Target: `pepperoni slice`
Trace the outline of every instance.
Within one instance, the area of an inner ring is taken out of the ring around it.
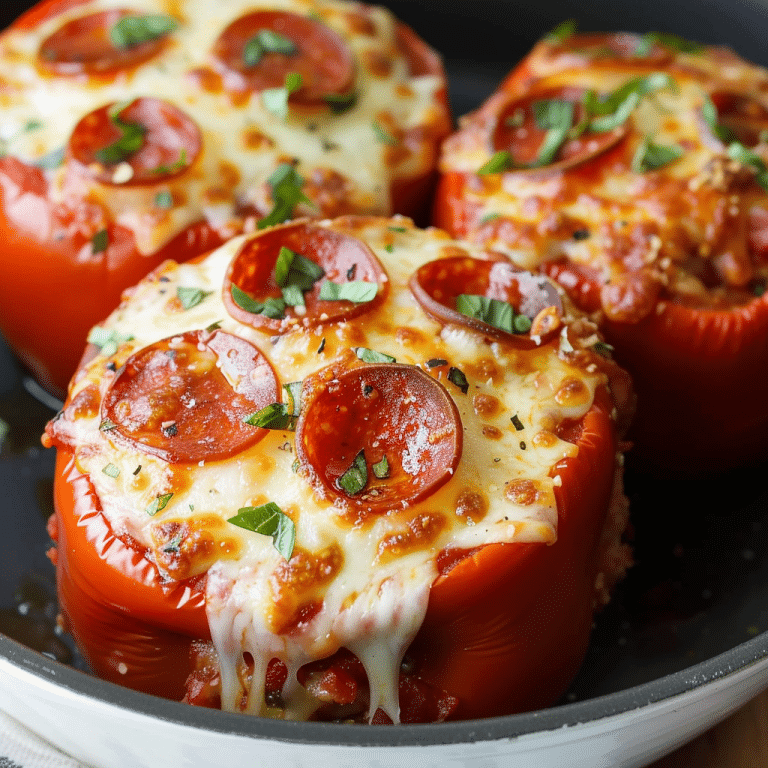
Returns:
[[[279,385],[270,365],[258,349],[245,340],[220,330],[212,332],[193,331],[156,342],[131,356],[116,376],[102,403],[101,416],[117,425],[107,433],[110,438],[172,463],[186,463],[227,458],[245,449],[263,437],[267,431],[242,423],[246,417],[279,399]]]
[[[719,91],[709,95],[716,108],[718,125],[725,131],[723,137],[716,137],[708,124],[705,129],[710,139],[710,144],[715,143],[719,145],[735,140],[747,147],[753,147],[759,143],[768,130],[768,104],[750,95],[731,92]]]
[[[353,56],[347,44],[339,34],[319,21],[309,17],[279,10],[263,10],[250,13],[237,19],[224,30],[213,47],[213,56],[225,73],[225,87],[234,92],[253,91],[283,87],[287,73],[301,74],[303,85],[291,94],[290,100],[295,103],[309,105],[324,104],[324,97],[345,94],[351,91],[355,73]],[[277,34],[279,44],[269,44],[270,34],[273,42]],[[265,40],[263,32],[267,32],[266,44],[261,45],[260,40]]]
[[[137,66],[161,52],[167,40],[167,32],[161,33],[157,32],[142,42],[117,46],[113,41],[111,32],[115,24],[129,17],[139,20],[146,17],[134,11],[116,8],[89,14],[65,23],[42,43],[38,52],[38,61],[43,68],[58,75],[101,74]],[[168,25],[169,31],[173,24],[172,19]]]
[[[577,127],[586,115],[582,101],[585,91],[571,88],[561,88],[547,91],[512,100],[501,113],[492,140],[493,150],[509,152],[515,170],[526,172],[544,171],[548,173],[567,170],[590,160],[605,152],[624,138],[629,130],[626,123],[608,131],[598,133],[587,130],[575,138],[564,137],[554,151],[547,151],[551,128],[541,126],[546,123],[536,117],[546,103],[572,105],[572,118],[566,128]]]
[[[76,125],[70,138],[67,150],[69,160],[76,164],[84,174],[104,184],[125,185],[154,184],[182,174],[195,160],[201,151],[202,141],[200,131],[193,120],[173,104],[156,98],[143,97],[124,104],[115,103],[104,106],[88,114]]]
[[[456,256],[429,262],[420,267],[411,277],[409,285],[414,296],[426,313],[442,324],[448,323],[466,326],[486,335],[514,341],[518,345],[529,347],[541,342],[559,328],[562,311],[562,303],[558,291],[548,278],[521,270],[505,259],[480,260],[467,256]],[[497,300],[511,305],[515,315],[522,315],[530,321],[529,330],[523,331],[529,322],[517,323],[520,332],[511,332],[490,324],[477,317],[464,314],[457,310],[457,297],[463,294]]]
[[[305,327],[352,318],[368,311],[384,299],[388,290],[388,277],[377,257],[365,243],[349,235],[305,221],[301,221],[271,228],[247,241],[234,258],[227,271],[223,287],[223,300],[229,314],[238,321],[263,331],[272,333],[286,331],[299,324]],[[264,313],[251,311],[241,305],[262,304],[281,300],[284,290],[276,281],[276,265],[281,251],[284,247],[319,266],[323,273],[309,289],[302,291],[304,306],[286,306],[281,311]],[[369,283],[377,285],[375,297],[371,301],[327,300],[319,298],[325,281],[339,284],[350,283]],[[246,294],[246,301],[239,304],[233,296]]]
[[[303,407],[296,428],[296,450],[298,460],[318,492],[343,504],[360,520],[368,515],[402,508],[433,493],[451,477],[461,457],[463,430],[456,405],[441,384],[418,368],[406,365],[386,363],[356,366],[340,373],[323,371],[304,382]],[[345,481],[356,466],[363,473],[364,482],[357,476]]]

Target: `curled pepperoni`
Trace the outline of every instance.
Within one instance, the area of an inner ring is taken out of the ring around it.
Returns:
[[[764,138],[768,129],[768,104],[760,99],[748,94],[720,91],[709,95],[717,110],[717,121],[721,135],[715,135],[712,128],[703,118],[705,134],[709,139],[708,143],[718,145],[735,140],[748,147],[754,147]]]
[[[456,405],[441,384],[418,368],[406,365],[387,363],[356,366],[336,375],[327,370],[304,382],[302,413],[296,427],[296,456],[318,492],[340,501],[360,519],[371,513],[383,513],[403,507],[429,495],[449,480],[458,464],[462,450],[462,426]],[[362,463],[366,480],[351,487],[342,478],[354,466]],[[386,459],[386,472],[376,469]]]
[[[282,332],[300,324],[306,327],[348,319],[366,312],[384,299],[388,290],[388,277],[377,257],[365,243],[349,235],[305,221],[299,221],[266,230],[247,241],[241,248],[228,268],[223,285],[223,300],[228,313],[238,321],[266,332]],[[323,273],[310,288],[302,291],[304,306],[285,306],[282,311],[265,313],[250,311],[241,305],[251,303],[262,304],[281,300],[285,290],[276,282],[276,265],[282,248],[286,248],[319,266]],[[376,285],[376,295],[372,300],[358,303],[347,300],[329,300],[319,299],[324,281],[340,284],[347,283],[370,283]],[[240,306],[234,296],[246,294],[246,302],[240,300]]]
[[[140,19],[141,15],[134,11],[116,8],[89,14],[72,20],[63,25],[43,41],[38,52],[38,61],[42,67],[58,75],[101,74],[137,66],[160,52],[167,41],[167,33],[153,35],[150,39],[130,45],[116,46],[110,34],[115,24],[128,17]]]
[[[559,328],[562,311],[562,303],[558,291],[548,278],[520,270],[507,260],[499,259],[480,260],[467,256],[457,256],[426,263],[413,274],[409,283],[412,293],[426,313],[442,324],[450,323],[467,326],[478,332],[498,338],[511,339],[521,346],[529,347],[539,343]],[[509,332],[475,317],[463,314],[456,309],[457,298],[460,294],[486,297],[511,304],[515,315],[523,315],[531,321],[530,330],[518,333]]]
[[[75,127],[69,141],[67,150],[69,160],[78,165],[84,174],[102,183],[121,185],[153,184],[180,175],[192,164],[201,151],[202,141],[200,132],[194,121],[177,107],[160,99],[145,97],[136,99],[124,105],[119,103],[106,105],[84,116]]]
[[[324,97],[345,94],[351,91],[354,78],[354,61],[350,50],[339,34],[318,20],[286,11],[263,10],[250,13],[237,19],[224,30],[213,47],[213,57],[224,71],[226,88],[234,92],[253,91],[283,87],[288,73],[299,73],[302,78],[302,86],[291,94],[290,99],[294,103],[313,105],[324,103]],[[277,45],[268,43],[259,49],[259,42],[264,31],[279,36]]]
[[[586,162],[605,152],[624,138],[628,131],[626,123],[604,132],[591,132],[588,128],[575,138],[564,137],[554,152],[548,151],[551,128],[542,127],[542,121],[537,118],[537,112],[545,103],[568,104],[572,106],[572,119],[566,129],[578,126],[586,116],[582,100],[585,92],[581,89],[561,88],[525,96],[510,101],[500,115],[492,139],[492,150],[509,152],[514,170],[529,172],[553,172],[567,170]]]
[[[242,423],[249,415],[278,400],[279,386],[271,366],[256,347],[243,339],[220,330],[211,332],[193,331],[156,342],[131,356],[117,374],[102,403],[101,416],[117,426],[107,432],[110,438],[172,463],[187,463],[226,458],[245,449],[263,437],[267,431]]]

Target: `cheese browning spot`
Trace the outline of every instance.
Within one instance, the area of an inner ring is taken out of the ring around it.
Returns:
[[[385,564],[419,549],[426,549],[430,547],[447,524],[446,516],[438,512],[421,513],[408,521],[406,527],[383,538],[378,544],[376,559],[378,563]]]
[[[489,508],[489,504],[487,496],[479,490],[472,488],[464,488],[456,499],[455,514],[464,519],[467,525],[474,525],[483,520],[487,513]]]
[[[505,484],[504,494],[505,498],[514,503],[523,506],[528,506],[534,504],[539,498],[538,486],[535,481],[528,479],[516,479]]]

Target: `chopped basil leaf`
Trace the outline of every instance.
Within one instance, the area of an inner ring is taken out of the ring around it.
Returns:
[[[288,410],[284,403],[272,403],[243,419],[243,423],[259,428],[275,430],[288,430],[293,431],[295,428],[295,418]]]
[[[578,25],[577,19],[566,19],[545,35],[547,36],[543,39],[554,42],[562,42],[570,37],[576,32]]]
[[[469,383],[464,373],[459,369],[454,367],[450,367],[447,379],[453,384],[464,394],[466,394],[469,388]]]
[[[138,123],[128,123],[121,120],[120,115],[131,102],[121,102],[113,107],[109,113],[110,120],[121,132],[120,138],[95,152],[95,158],[104,165],[111,165],[124,161],[143,146],[146,128]]]
[[[517,431],[521,431],[525,429],[524,425],[517,414],[511,417],[511,422]]]
[[[108,357],[116,353],[119,345],[134,338],[132,335],[125,336],[113,330],[108,330],[98,326],[94,326],[88,334],[87,341],[99,347],[102,355]]]
[[[255,300],[252,298],[233,283],[231,283],[230,292],[233,300],[236,305],[247,312],[254,314],[260,314],[264,308],[264,304]]]
[[[496,328],[511,333],[513,332],[514,309],[509,303],[479,295],[461,294],[456,297],[456,310],[466,316],[478,319]]]
[[[145,510],[148,515],[153,516],[158,512],[164,509],[174,494],[172,493],[169,493],[157,496]]]
[[[109,244],[109,237],[106,229],[101,229],[92,236],[91,241],[92,253],[94,254],[102,253],[106,251]]]
[[[271,537],[275,548],[286,561],[291,559],[295,543],[295,526],[291,518],[284,513],[273,501],[257,507],[244,507],[239,509],[237,515],[227,520],[237,526],[253,532]]]
[[[187,163],[187,155],[186,150],[182,147],[178,159],[169,165],[160,165],[152,169],[153,174],[162,175],[160,174],[167,175],[174,174],[185,167]]]
[[[754,283],[752,291],[755,296],[759,298],[765,295],[767,287],[766,281],[759,281]]]
[[[38,158],[34,162],[35,166],[44,170],[53,170],[60,167],[63,164],[66,150],[62,147]]]
[[[178,22],[172,17],[164,14],[148,14],[136,16],[132,15],[123,17],[110,28],[110,38],[115,48],[124,49],[160,38],[170,33],[178,26]]]
[[[395,146],[399,144],[398,139],[392,135],[389,131],[378,122],[374,121],[371,125],[377,140],[382,143],[391,146]]]
[[[489,213],[480,218],[479,224],[483,225],[500,218],[500,213]]]
[[[666,146],[655,144],[646,137],[638,148],[633,157],[632,164],[632,170],[636,173],[641,173],[663,167],[680,158],[683,154],[683,148],[678,145],[672,145]]]
[[[392,363],[396,362],[396,358],[387,354],[366,348],[362,347],[355,347],[353,350],[358,358],[367,363]]]
[[[440,358],[432,358],[426,362],[426,367],[430,368],[443,366],[448,364],[447,360]]]
[[[175,437],[178,433],[178,425],[174,422],[162,426],[162,433],[167,437]]]
[[[384,250],[389,253],[393,253],[394,249],[394,245],[392,244],[387,244],[383,246]]]
[[[728,143],[735,140],[735,134],[728,128],[719,123],[719,114],[717,108],[709,95],[705,95],[701,109],[704,120],[714,135],[724,143]]]
[[[301,87],[303,83],[303,79],[300,73],[296,72],[288,72],[285,78],[284,87],[266,89],[261,92],[262,101],[266,110],[274,114],[283,121],[287,120],[288,114],[288,100],[290,95]]]
[[[514,166],[510,152],[506,150],[499,150],[477,171],[477,175],[485,175],[499,173],[511,170]]]
[[[760,186],[766,191],[768,191],[768,168],[760,156],[753,152],[742,144],[734,141],[729,144],[727,152],[730,157],[743,165],[748,166],[754,169],[756,173],[755,179]]]
[[[604,98],[599,98],[592,91],[586,93],[584,103],[585,107],[590,114],[599,116],[591,120],[589,127],[592,132],[607,132],[623,124],[629,117],[641,100],[648,94],[661,89],[675,87],[675,81],[667,74],[660,72],[655,72],[646,76],[634,78]]]
[[[254,66],[258,64],[265,53],[278,53],[286,55],[293,55],[297,53],[298,49],[296,45],[292,40],[269,29],[262,29],[246,42],[242,55],[243,63],[247,66]]]
[[[302,289],[297,285],[291,284],[282,288],[282,297],[287,307],[288,306],[294,307],[299,306],[305,306],[305,303]]]
[[[325,337],[323,337],[319,346],[316,353],[320,354],[324,351],[326,343],[326,341]]]
[[[659,44],[674,51],[684,53],[695,53],[700,52],[704,49],[703,45],[697,42],[688,40],[679,36],[669,33],[649,32],[642,35],[634,54],[637,57],[647,57],[651,52],[654,44]]]
[[[188,310],[196,306],[213,293],[212,291],[206,291],[198,288],[178,286],[176,292],[179,300],[183,306],[184,310]]]
[[[9,424],[0,418],[0,447],[1,447],[10,430]]]
[[[374,474],[377,479],[385,479],[389,477],[390,473],[390,469],[388,461],[385,454],[380,461],[372,465],[372,469]]]
[[[133,476],[137,476],[140,472],[142,468],[141,464],[140,466],[139,464],[133,472]]]
[[[327,280],[321,284],[318,297],[320,300],[333,301],[341,301],[345,300],[355,303],[366,303],[371,301],[376,297],[378,290],[378,284],[364,281],[354,281],[342,283],[337,283]]]
[[[120,469],[112,463],[109,463],[103,467],[102,472],[111,478],[116,479],[120,474]]]
[[[572,127],[574,114],[574,104],[568,101],[553,99],[534,102],[532,107],[536,124],[540,130],[548,130],[539,149],[534,165],[541,166],[550,164],[554,159]]]
[[[513,325],[513,332],[517,334],[524,334],[529,332],[532,326],[532,322],[530,318],[523,314],[519,314],[514,317],[512,325]]]
[[[99,431],[109,431],[116,428],[117,426],[116,424],[107,418],[106,418],[101,421],[99,427]]]
[[[518,128],[523,126],[525,122],[525,110],[518,106],[511,115],[505,118],[504,123],[505,126],[511,128]]]
[[[283,389],[287,395],[288,401],[286,405],[286,409],[289,414],[295,417],[299,417],[301,410],[301,399],[303,382],[299,381],[295,382],[291,382],[283,385]]]
[[[169,554],[178,552],[184,536],[180,533],[171,540],[163,547],[162,551]]]
[[[295,206],[301,201],[311,205],[312,203],[301,191],[304,181],[291,164],[287,163],[281,163],[268,179],[267,182],[271,188],[274,206],[269,215],[259,221],[257,225],[259,230],[285,221],[291,217]]]
[[[164,209],[169,209],[173,207],[174,203],[172,195],[169,191],[162,191],[157,193],[154,200],[154,204],[157,208]]]
[[[270,297],[265,300],[261,312],[259,313],[271,319],[281,319],[285,317],[286,302],[281,298]]]
[[[406,227],[394,226],[389,226],[386,228],[390,231],[400,233],[405,233],[408,231]]]
[[[338,485],[347,495],[352,496],[363,490],[367,484],[368,480],[368,473],[366,459],[362,449],[355,458],[352,464],[337,480]]]
[[[315,282],[325,274],[324,269],[313,261],[285,247],[281,247],[275,266],[275,280],[280,287],[295,286],[302,291],[311,290]]]
[[[333,114],[341,114],[355,106],[358,99],[358,94],[355,90],[345,94],[327,94],[323,96],[323,100],[327,103],[330,109]]]
[[[206,332],[210,333],[215,330],[219,329],[221,326],[221,321],[215,321],[206,327],[205,330]]]
[[[572,235],[573,239],[577,241],[582,241],[590,238],[590,233],[588,229],[580,229],[574,231]]]

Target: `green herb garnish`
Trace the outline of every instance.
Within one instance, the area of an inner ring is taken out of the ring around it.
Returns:
[[[109,243],[108,231],[105,228],[96,232],[91,239],[91,245],[93,255],[105,252],[107,250]]]
[[[358,99],[358,94],[355,90],[345,94],[327,94],[323,96],[323,99],[329,107],[333,114],[342,114],[355,106]]]
[[[469,388],[469,384],[465,374],[459,369],[451,366],[448,373],[448,380],[453,384],[464,394],[466,394]]]
[[[760,186],[766,191],[768,191],[768,168],[762,158],[739,142],[734,141],[728,145],[727,152],[730,157],[743,165],[753,168],[756,173],[755,179]]]
[[[448,364],[447,360],[440,358],[432,358],[426,362],[426,366],[431,369],[431,368],[443,366]]]
[[[99,347],[101,354],[107,357],[114,355],[118,349],[119,345],[134,338],[132,335],[125,336],[113,330],[108,330],[99,326],[94,326],[88,334],[87,341]]]
[[[164,14],[126,15],[110,28],[110,39],[116,48],[125,49],[158,39],[170,33],[178,26],[178,22],[172,17]]]
[[[368,348],[360,347],[355,347],[353,350],[359,359],[367,363],[396,363],[396,358],[385,353],[379,352]]]
[[[514,330],[513,322],[515,317],[514,308],[507,302],[479,295],[461,294],[456,297],[456,310],[466,316],[478,319],[494,327],[512,334]]]
[[[590,115],[597,115],[589,124],[589,129],[593,132],[607,132],[623,124],[628,118],[643,98],[650,93],[666,88],[675,88],[675,81],[668,75],[661,72],[655,72],[646,76],[634,78],[604,98],[597,97],[592,91],[587,92],[584,101],[584,105]]]
[[[156,167],[151,170],[152,173],[158,175],[169,175],[174,174],[183,169],[187,164],[187,155],[186,150],[182,147],[178,159],[169,165],[164,164]]]
[[[521,431],[525,428],[517,413],[511,417],[511,422],[517,431]]]
[[[320,300],[333,301],[341,301],[345,300],[355,303],[366,303],[371,301],[376,297],[378,290],[378,284],[364,281],[353,281],[342,283],[336,283],[328,280],[321,283],[318,298]]]
[[[162,209],[169,209],[173,207],[174,203],[172,195],[169,191],[162,191],[157,193],[154,199],[154,204],[157,208]]]
[[[534,114],[534,118],[539,129],[547,131],[537,154],[533,166],[544,166],[549,164],[553,161],[572,128],[574,113],[574,104],[568,101],[558,100],[541,100],[533,103],[532,107]]]
[[[227,520],[231,523],[246,530],[271,537],[275,548],[285,560],[290,560],[294,549],[295,541],[295,525],[291,518],[287,515],[273,501],[257,507],[244,507],[239,509],[237,515]]]
[[[288,114],[288,100],[291,94],[300,88],[303,83],[303,79],[300,73],[296,72],[288,72],[285,78],[284,87],[266,89],[261,92],[262,101],[266,109],[277,116],[283,121],[287,120]]]
[[[375,120],[371,125],[376,138],[379,142],[391,146],[395,146],[399,144],[399,140],[395,137],[383,126]]]
[[[38,158],[34,162],[35,166],[44,170],[54,170],[58,168],[63,164],[65,156],[65,151],[64,147],[62,147]]]
[[[640,173],[661,168],[678,159],[683,155],[683,148],[678,145],[671,145],[665,146],[656,144],[646,137],[639,146],[633,157],[632,164],[632,170],[636,173]]]
[[[368,473],[366,460],[363,449],[356,456],[352,464],[337,480],[338,485],[347,495],[352,496],[363,490],[367,484],[368,480]]]
[[[213,293],[212,291],[206,291],[198,288],[178,286],[176,291],[177,297],[181,303],[184,310],[188,310],[196,306]]]
[[[146,509],[146,513],[150,516],[154,516],[158,512],[163,510],[167,505],[173,496],[173,493],[168,493],[156,497]]]
[[[243,63],[247,66],[256,66],[261,60],[265,53],[277,53],[285,55],[294,55],[298,52],[298,48],[292,40],[269,29],[262,29],[247,41],[243,49],[242,55]]]
[[[271,187],[274,206],[270,214],[258,222],[257,227],[261,229],[283,222],[291,218],[294,208],[298,203],[302,202],[312,205],[312,203],[302,191],[304,180],[296,171],[292,164],[281,163],[268,179],[267,183]]]
[[[286,247],[281,247],[275,266],[275,281],[280,287],[295,286],[302,291],[311,290],[317,280],[324,276],[325,272],[323,268],[315,262],[297,253]]]
[[[500,173],[514,169],[514,164],[510,152],[506,150],[499,150],[477,171],[477,175],[486,175]]]
[[[697,42],[688,40],[679,36],[669,33],[649,32],[641,36],[637,47],[634,52],[634,56],[639,57],[647,57],[651,52],[654,44],[659,44],[673,51],[684,53],[696,53],[700,52],[704,49],[703,45]]]
[[[385,454],[380,461],[372,465],[372,469],[374,474],[377,479],[385,479],[389,477],[390,473],[390,465]]]
[[[109,431],[116,428],[118,424],[116,424],[109,419],[105,417],[101,422],[99,426],[99,431]]]
[[[116,479],[120,474],[120,469],[112,463],[109,463],[103,467],[102,472],[106,475],[114,479]]]
[[[578,23],[576,19],[566,19],[545,35],[544,39],[553,42],[562,42],[569,38],[577,31]]]
[[[293,431],[295,428],[295,419],[284,403],[272,403],[243,419],[243,422],[254,427],[273,430],[286,430]]]
[[[129,123],[122,120],[119,115],[129,106],[131,102],[121,102],[111,108],[108,114],[110,121],[117,127],[121,134],[119,139],[95,152],[95,157],[101,164],[110,165],[124,161],[137,151],[143,146],[146,128],[138,123]]]

